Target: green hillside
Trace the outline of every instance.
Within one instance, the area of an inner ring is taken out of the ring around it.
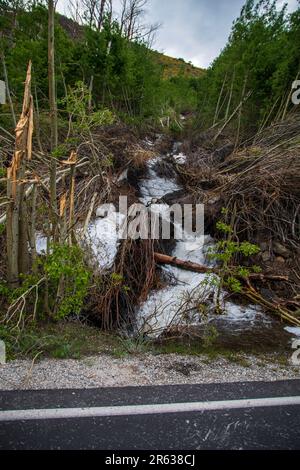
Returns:
[[[200,78],[205,74],[205,70],[194,66],[194,65],[185,61],[181,58],[177,59],[155,51],[155,56],[158,63],[163,66],[164,70],[164,78],[168,79],[173,77],[182,76],[186,78]]]

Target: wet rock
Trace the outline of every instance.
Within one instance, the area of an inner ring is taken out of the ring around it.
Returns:
[[[271,260],[271,256],[269,252],[267,251],[266,251],[262,253],[261,256],[263,262],[267,262]]]
[[[207,202],[209,205],[213,205],[219,202],[220,202],[221,198],[220,196],[216,195],[211,197],[210,197]]]
[[[163,159],[158,159],[156,163],[153,165],[153,169],[157,175],[158,176],[162,178],[172,179],[172,178],[176,179],[177,175],[177,174],[173,166],[173,164],[172,160],[169,160],[161,158]]]
[[[172,204],[178,203],[178,201],[182,198],[186,197],[186,190],[179,190],[171,193],[166,194],[161,200],[163,203],[171,205]]]
[[[179,199],[175,202],[181,205],[189,204],[193,204],[195,203],[194,198],[192,195],[189,194],[182,197],[178,198]]]
[[[224,162],[228,156],[232,153],[234,149],[234,145],[232,144],[228,144],[217,150],[213,153],[213,157],[220,162]]]
[[[264,288],[261,288],[260,293],[261,291],[262,296],[267,300],[271,302],[272,302],[276,299],[276,295],[275,294],[272,290]]]
[[[146,167],[136,168],[132,166],[128,168],[127,179],[129,185],[138,190],[139,188],[139,183],[142,178],[146,177],[147,171]]]
[[[263,252],[267,252],[269,248],[269,244],[267,242],[263,242],[259,245],[262,253]]]
[[[199,182],[199,187],[200,185],[201,189],[206,191],[208,190],[212,190],[216,188],[217,186],[217,184],[215,180],[211,179],[207,179]]]
[[[181,362],[176,362],[170,367],[168,367],[168,370],[173,370],[187,377],[191,376],[191,372],[196,371],[196,372],[201,370],[201,368],[191,363]]]
[[[273,245],[273,250],[274,252],[278,257],[289,258],[291,254],[290,250],[289,250],[282,244],[278,242],[274,242]]]

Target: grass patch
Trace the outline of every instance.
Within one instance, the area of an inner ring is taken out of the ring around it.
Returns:
[[[185,356],[199,356],[205,364],[209,364],[213,361],[223,358],[232,363],[245,367],[250,367],[251,363],[244,355],[245,353],[253,355],[259,360],[259,365],[264,366],[272,361],[275,366],[285,367],[289,364],[287,355],[276,354],[273,360],[267,359],[261,352],[237,350],[219,345],[213,341],[204,341],[199,338],[177,338],[151,341],[140,338],[122,338],[116,334],[103,332],[97,328],[78,322],[71,322],[64,321],[54,324],[48,324],[29,330],[25,330],[17,336],[0,326],[0,338],[4,340],[6,344],[8,360],[21,359],[31,359],[37,357],[37,361],[43,358],[66,359],[82,359],[103,354],[111,355],[116,358],[123,358],[132,355],[136,356],[145,354],[162,355],[175,354]]]
[[[66,359],[78,359],[92,355],[105,354],[113,354],[119,347],[119,339],[116,335],[103,333],[99,329],[82,324],[79,322],[61,322],[57,324],[49,324],[42,327],[29,330],[25,330],[17,336],[1,329],[0,336],[6,344],[8,360],[19,359],[32,358],[38,355],[39,359],[45,358]]]
[[[204,357],[203,362],[208,364],[215,360],[221,358],[225,358],[230,362],[235,363],[241,366],[246,367],[250,367],[251,365],[249,361],[243,356],[243,351],[238,351],[229,349],[219,346],[212,344],[208,344],[199,340],[196,342],[188,343],[180,342],[180,340],[171,340],[160,345],[156,345],[156,351],[162,354],[175,354],[191,356],[199,356]]]

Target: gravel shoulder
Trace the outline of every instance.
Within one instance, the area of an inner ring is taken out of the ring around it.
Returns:
[[[300,378],[300,366],[289,365],[288,361],[282,361],[275,355],[270,354],[261,356],[241,355],[233,361],[223,357],[211,360],[204,356],[184,356],[176,354],[160,355],[147,354],[122,358],[114,358],[106,354],[102,354],[78,360],[65,359],[67,360],[46,359],[36,362],[28,360],[16,360],[0,366],[0,390],[70,389],[83,389],[103,387],[192,384],[211,383],[258,381],[273,381]]]

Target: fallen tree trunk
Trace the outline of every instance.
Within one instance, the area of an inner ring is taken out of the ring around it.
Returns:
[[[155,261],[159,264],[165,264],[174,266],[185,270],[194,272],[199,273],[209,273],[220,274],[220,270],[212,268],[206,266],[191,262],[182,260],[175,257],[173,257],[159,253],[154,253]],[[263,280],[284,281],[289,281],[288,276],[265,275],[263,274],[250,273],[248,277],[253,280],[258,280],[265,281]]]
[[[250,300],[262,306],[271,312],[273,312],[281,318],[294,326],[300,326],[300,319],[296,318],[292,312],[282,307],[282,305],[270,302],[263,298],[250,284],[250,280],[254,280],[267,281],[265,280],[288,282],[289,278],[286,276],[266,275],[262,274],[250,273],[248,277],[239,276],[240,279],[244,281],[248,288],[244,289],[242,293]],[[198,273],[212,273],[217,275],[221,274],[220,270],[215,268],[210,268],[206,266],[191,262],[182,260],[180,259],[159,253],[154,253],[154,258],[157,263],[171,265],[186,270]]]
[[[191,262],[186,261],[173,257],[159,253],[154,253],[154,258],[157,263],[170,265],[186,270],[199,273],[206,273],[213,272],[213,270],[212,269],[202,265]]]

